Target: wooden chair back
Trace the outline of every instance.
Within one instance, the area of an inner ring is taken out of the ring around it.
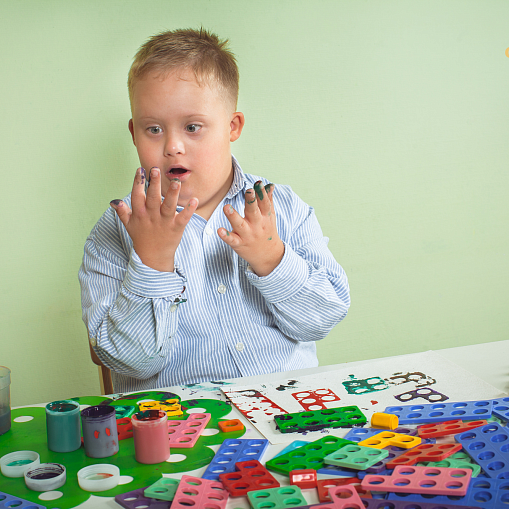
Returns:
[[[94,364],[96,364],[99,368],[99,374],[101,389],[103,395],[113,394],[114,390],[112,381],[111,372],[107,367],[102,364],[97,355],[89,344],[91,358]]]

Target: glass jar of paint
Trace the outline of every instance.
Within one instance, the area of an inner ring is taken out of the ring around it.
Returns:
[[[10,395],[10,375],[11,371],[8,367],[0,366],[0,436],[10,430],[11,426],[11,418]]]
[[[46,414],[47,436],[48,449],[55,452],[70,452],[79,449],[81,445],[80,414],[80,406],[76,401],[68,400],[62,400],[50,403],[45,406]]]
[[[95,458],[102,458],[111,456],[117,453],[119,449],[118,433],[117,431],[115,407],[107,405],[100,405],[96,406],[92,406],[82,410],[81,417],[83,433],[84,448],[87,456]]]
[[[170,451],[168,429],[168,420],[166,412],[159,410],[149,410],[136,413],[131,419],[133,427],[135,454],[136,461],[146,464],[154,464],[166,461],[170,456]]]

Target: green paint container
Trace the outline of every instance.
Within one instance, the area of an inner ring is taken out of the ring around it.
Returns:
[[[10,396],[10,369],[0,365],[0,436],[10,430],[11,426],[11,419]]]
[[[76,401],[68,400],[63,400],[50,403],[46,405],[47,443],[50,450],[56,452],[70,452],[79,449],[81,445],[80,420],[80,406]]]

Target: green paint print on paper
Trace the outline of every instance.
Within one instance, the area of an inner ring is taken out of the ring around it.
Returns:
[[[389,387],[385,380],[380,377],[372,377],[365,379],[355,379],[352,374],[350,376],[351,380],[346,381],[342,382],[343,385],[348,393],[356,395],[359,394],[364,394],[384,390],[389,388]]]
[[[225,402],[211,399],[193,399],[181,401],[179,395],[161,391],[148,391],[127,395],[115,395],[116,399],[99,396],[72,398],[81,405],[108,405],[121,407],[122,411],[127,407],[131,407],[133,413],[138,410],[137,401],[154,400],[178,399],[185,414],[169,418],[173,420],[186,420],[189,416],[188,410],[210,413],[211,418],[205,429],[217,429],[216,434],[200,436],[195,446],[190,449],[171,449],[171,455],[185,458],[178,461],[147,465],[136,462],[134,452],[134,442],[132,438],[119,441],[119,452],[114,456],[101,459],[87,457],[82,446],[76,451],[63,454],[50,451],[47,446],[45,407],[29,407],[12,410],[12,426],[10,431],[0,436],[0,457],[11,452],[22,450],[31,450],[39,453],[41,463],[50,462],[64,464],[67,472],[67,482],[58,489],[64,496],[50,502],[47,507],[58,509],[66,509],[77,506],[88,500],[92,493],[82,490],[77,483],[77,473],[82,467],[98,463],[112,463],[118,466],[122,476],[132,476],[134,481],[94,495],[110,497],[154,484],[164,474],[191,471],[209,464],[216,453],[208,446],[220,445],[226,438],[238,438],[244,435],[245,430],[223,433],[218,428],[218,422],[231,412],[232,407]],[[40,493],[28,489],[23,478],[10,478],[2,476],[2,491],[40,505],[45,505],[38,497]],[[30,416],[34,419],[24,422],[15,422],[14,419],[21,416]]]

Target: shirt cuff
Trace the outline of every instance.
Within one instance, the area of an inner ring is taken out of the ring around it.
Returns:
[[[265,299],[271,303],[275,303],[286,300],[290,298],[301,290],[308,280],[310,269],[307,262],[299,256],[285,242],[285,252],[280,263],[269,275],[262,277],[257,276],[248,265],[246,275],[250,283],[254,286],[261,292]]]
[[[155,298],[169,298],[182,293],[185,282],[185,277],[176,267],[174,272],[161,272],[144,265],[133,248],[128,266],[126,276],[124,280],[124,287],[132,293],[141,297],[154,299]]]

